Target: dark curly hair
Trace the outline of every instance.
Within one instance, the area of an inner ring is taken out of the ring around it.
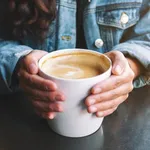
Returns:
[[[56,0],[8,0],[9,15],[9,19],[12,29],[12,34],[15,39],[20,39],[24,38],[28,35],[33,36],[36,41],[41,42],[45,39],[49,28],[50,23],[53,21],[56,16]]]

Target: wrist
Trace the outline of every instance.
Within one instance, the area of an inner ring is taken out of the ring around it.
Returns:
[[[137,59],[129,57],[126,57],[126,58],[128,62],[130,67],[134,73],[134,79],[138,77],[139,75],[140,77],[140,73],[141,75],[144,69],[142,65]]]

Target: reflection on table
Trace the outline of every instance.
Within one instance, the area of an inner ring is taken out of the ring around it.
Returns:
[[[0,150],[149,150],[150,142],[150,118],[149,120],[150,112],[150,87],[144,87],[146,88],[137,89],[133,91],[126,102],[119,106],[116,112],[109,116],[105,118],[103,123],[100,129],[95,133],[89,136],[82,138],[69,138],[58,135],[51,130],[47,124],[46,120],[42,119],[35,115],[32,107],[25,97],[22,93],[18,93],[11,95],[4,96],[0,96]]]

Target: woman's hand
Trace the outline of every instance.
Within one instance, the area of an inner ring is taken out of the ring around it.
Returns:
[[[56,103],[59,101],[64,101],[64,96],[61,92],[57,90],[57,85],[53,82],[49,80],[47,80],[43,78],[38,75],[38,61],[41,57],[47,53],[48,52],[37,50],[35,50],[26,56],[22,58],[19,62],[19,68],[17,72],[21,89],[25,92],[31,101],[35,109],[36,113],[44,118],[49,119],[53,119],[55,116],[55,112],[62,112],[63,110],[61,103]]]
[[[113,64],[112,71],[112,75],[107,79],[99,83],[93,87],[91,91],[91,95],[87,97],[86,101],[85,99],[85,104],[89,107],[87,108],[89,113],[96,113],[96,116],[101,117],[103,117],[113,113],[117,108],[117,107],[127,99],[129,94],[133,89],[133,83],[132,85],[134,78],[138,75],[136,74],[135,74],[131,68],[132,68],[129,64],[129,63],[128,59],[124,57],[124,56],[121,52],[117,51],[113,51],[105,54],[111,59]],[[138,72],[137,70],[136,73]]]

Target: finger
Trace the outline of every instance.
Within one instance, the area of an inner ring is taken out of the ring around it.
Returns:
[[[100,111],[104,111],[117,107],[122,103],[128,98],[128,94],[126,94],[124,95],[119,97],[115,99],[111,100],[98,103],[89,107],[88,108],[88,112],[90,113],[94,113]]]
[[[61,103],[47,103],[40,101],[32,101],[33,106],[38,110],[42,112],[63,112],[63,108]]]
[[[29,96],[31,100],[34,99],[36,99],[40,101],[50,102],[59,101],[64,101],[65,99],[64,94],[59,91],[53,91],[51,92],[38,90],[33,88],[29,86],[27,86],[24,84],[22,85],[20,85],[25,93]]]
[[[47,55],[47,52],[38,50],[35,50],[33,51],[29,54],[23,58],[23,61],[24,67],[26,70],[27,71],[32,74],[37,74],[38,72],[38,63],[39,59],[45,55],[46,53]]]
[[[103,111],[97,112],[96,115],[98,117],[104,117],[109,115],[113,113],[117,108],[113,108]]]
[[[45,119],[50,119],[51,120],[55,118],[56,117],[56,113],[54,112],[40,112],[40,111],[35,109],[36,114],[41,117]]]
[[[125,78],[125,80],[122,76],[118,76],[112,75],[112,76],[105,80],[97,84],[92,88],[91,92],[92,94],[96,94],[112,90],[113,89],[115,89],[123,84],[127,82],[128,78]]]
[[[126,59],[122,53],[118,51],[111,51],[113,52],[109,52],[105,54],[112,60],[113,65],[112,69],[112,73],[115,75],[121,75],[125,69],[128,63]]]
[[[132,71],[127,69],[121,76],[119,76],[113,75],[107,79],[97,84],[92,88],[91,92],[92,94],[96,94],[112,90],[117,88],[122,85],[126,83],[131,82],[133,81],[134,75]]]
[[[53,91],[57,90],[57,86],[54,82],[43,78],[37,75],[32,75],[27,72],[23,70],[21,70],[20,73],[19,80],[23,80],[22,82],[26,83],[29,86],[33,88],[45,91]]]
[[[123,85],[115,89],[102,93],[89,96],[87,98],[85,101],[85,104],[88,106],[92,105],[96,103],[102,102],[103,101],[107,101],[112,99],[116,99],[116,98],[129,93],[133,90],[133,86],[132,82],[124,84]]]

